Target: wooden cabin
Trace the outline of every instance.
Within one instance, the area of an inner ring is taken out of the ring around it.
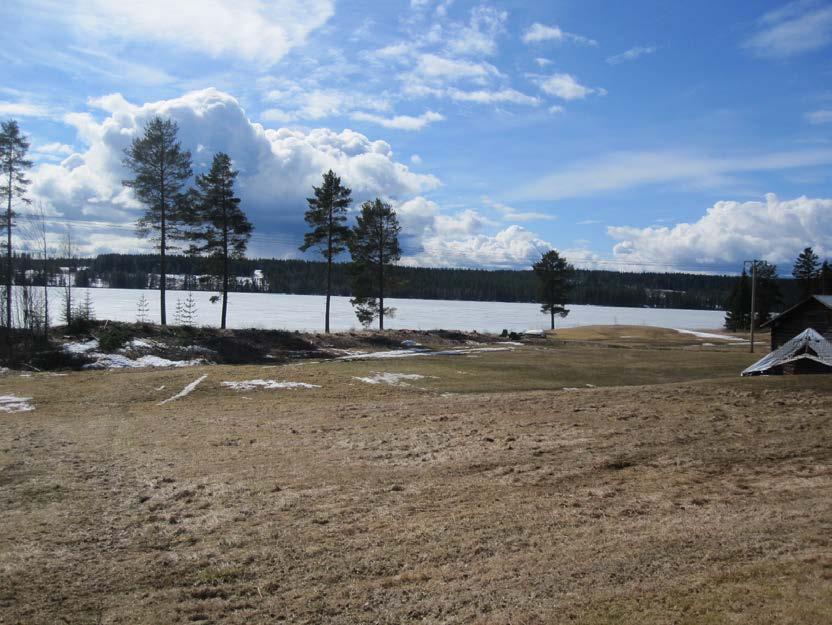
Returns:
[[[774,351],[808,328],[813,329],[828,340],[832,340],[832,296],[813,295],[785,311],[762,326],[771,328],[771,350]]]

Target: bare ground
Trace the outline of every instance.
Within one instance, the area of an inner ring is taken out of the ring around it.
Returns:
[[[285,366],[219,366],[169,371],[93,372],[2,377],[0,393],[32,397],[35,411],[0,415],[0,623],[528,623],[832,623],[832,380],[827,376],[739,379],[736,372],[755,358],[732,349],[690,351],[689,346],[618,349],[582,344],[391,361],[305,363]],[[220,382],[255,378],[297,381],[321,385],[312,389],[231,391]],[[374,372],[399,372],[426,376],[405,386],[369,385],[354,379]],[[187,397],[159,406],[160,402],[206,373],[207,378]]]

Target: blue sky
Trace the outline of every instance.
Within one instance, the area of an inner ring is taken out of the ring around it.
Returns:
[[[332,167],[351,185],[358,201],[380,194],[398,206],[405,233],[406,262],[425,265],[524,267],[551,245],[579,265],[604,268],[732,271],[746,258],[765,258],[785,266],[806,244],[832,256],[832,4],[812,0],[792,2],[465,2],[461,0],[340,1],[314,0],[115,3],[107,0],[11,0],[0,10],[7,32],[0,55],[5,69],[0,88],[0,118],[16,117],[31,138],[37,162],[31,195],[52,214],[57,229],[71,222],[86,252],[141,250],[129,226],[141,209],[122,187],[121,151],[152,114],[174,117],[199,170],[216,150],[228,151],[240,171],[240,193],[256,229],[251,254],[295,257],[302,236],[304,199],[324,169]]]

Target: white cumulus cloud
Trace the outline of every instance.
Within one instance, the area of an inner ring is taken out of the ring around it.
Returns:
[[[755,258],[781,264],[781,269],[787,269],[803,247],[812,246],[820,256],[832,256],[832,199],[800,197],[790,200],[780,200],[773,194],[767,194],[764,201],[721,201],[708,208],[704,216],[694,223],[681,223],[671,227],[656,227],[638,228],[623,226],[607,227],[608,234],[617,241],[613,250],[617,259],[635,263],[652,263],[678,267],[704,266],[713,265],[724,271],[725,266],[738,268],[742,261]]]
[[[122,164],[123,151],[151,117],[157,115],[174,119],[180,126],[179,136],[184,147],[192,151],[196,170],[207,169],[214,152],[227,151],[239,170],[238,189],[243,205],[261,234],[284,228],[293,232],[281,236],[285,251],[297,248],[292,238],[301,230],[306,196],[314,184],[319,184],[322,173],[332,167],[352,189],[356,199],[361,200],[376,194],[394,198],[417,194],[439,187],[439,180],[431,175],[415,173],[394,159],[390,144],[347,129],[340,132],[322,128],[302,131],[283,128],[267,128],[250,120],[234,97],[215,89],[205,89],[168,100],[135,105],[117,94],[90,101],[92,105],[104,111],[105,117],[99,121],[90,113],[69,114],[65,120],[76,127],[79,139],[86,147],[57,163],[42,163],[32,173],[32,195],[69,219],[91,219],[124,222],[134,219],[141,209],[121,183],[128,175]]]
[[[592,94],[606,95],[606,90],[602,88],[596,88],[588,87],[579,83],[575,77],[566,73],[557,73],[550,76],[544,77],[538,80],[538,85],[545,93],[568,101],[582,99]]]
[[[552,246],[530,231],[518,225],[511,225],[493,235],[488,235],[483,233],[450,235],[443,232],[430,233],[422,239],[423,250],[418,254],[403,258],[404,263],[428,266],[445,266],[509,268],[527,268]]]

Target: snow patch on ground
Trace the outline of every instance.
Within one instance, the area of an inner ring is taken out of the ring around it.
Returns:
[[[28,402],[30,402],[32,398],[28,397],[19,397],[12,395],[2,395],[0,398],[0,412],[12,413],[21,412],[26,412],[34,410],[34,406]]]
[[[85,354],[99,348],[99,343],[97,339],[93,339],[83,342],[77,342],[67,343],[62,346],[65,352],[73,354]]]
[[[389,372],[375,372],[367,377],[354,377],[354,379],[370,384],[386,384],[396,386],[410,386],[405,380],[416,380],[423,379],[425,376],[417,374],[393,373]]]
[[[747,342],[746,340],[741,338],[720,334],[681,329],[674,329],[675,331],[680,333],[694,336],[699,338],[710,339],[717,339],[736,342]]]
[[[96,338],[83,342],[65,343],[62,348],[66,353],[94,358],[94,362],[84,365],[83,369],[110,369],[160,367],[185,367],[206,364],[203,359],[180,360],[172,360],[152,355],[147,355],[134,359],[119,353],[107,354],[96,351],[99,347],[99,342]],[[164,347],[162,343],[141,339],[133,339],[127,344],[132,349],[146,349]]]
[[[422,348],[372,352],[352,354],[339,357],[338,360],[357,360],[380,359],[403,358],[425,356],[451,356],[468,355],[483,352],[490,352],[513,351],[513,347],[477,347],[473,348],[462,348],[434,351]]]
[[[191,393],[199,384],[207,378],[207,373],[184,387],[180,392],[173,396],[169,398],[158,403],[158,405],[163,405],[176,400],[184,397]]]
[[[320,385],[311,384],[299,382],[291,382],[285,381],[281,382],[274,380],[253,379],[255,380],[235,381],[226,381],[222,382],[223,386],[239,391],[251,390],[256,388],[271,389],[315,388],[320,388]]]
[[[217,352],[214,350],[207,347],[196,345],[191,345],[180,348],[180,350],[186,353],[191,353],[209,355],[215,355]]]
[[[521,342],[511,341],[500,341],[496,343],[498,344],[496,345],[510,346],[524,346],[525,344]]]
[[[204,359],[182,360],[175,361],[152,355],[148,355],[133,359],[120,354],[108,354],[94,353],[90,355],[95,357],[97,361],[83,366],[84,369],[111,369],[134,368],[157,367],[172,367],[176,368],[194,366],[205,364]]]

